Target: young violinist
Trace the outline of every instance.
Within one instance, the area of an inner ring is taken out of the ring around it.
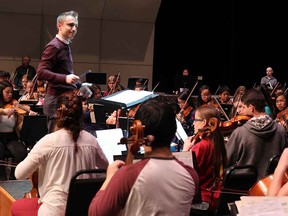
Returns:
[[[11,152],[12,158],[12,164],[15,165],[22,161],[26,157],[27,153],[27,149],[23,142],[19,141],[19,137],[17,133],[17,127],[19,126],[18,115],[15,110],[13,103],[14,99],[12,98],[13,94],[13,86],[11,82],[7,81],[1,81],[0,84],[0,156],[1,164],[5,163],[5,151]],[[5,165],[0,165],[0,180],[7,180],[6,169]],[[16,167],[12,166],[10,171],[10,175],[9,180],[15,180],[14,171]],[[18,132],[19,130],[22,128],[18,128]]]
[[[203,85],[199,88],[197,98],[196,107],[199,107],[203,105],[211,105],[217,107],[218,107],[218,105],[214,99],[212,97],[211,92],[211,88],[207,85]]]
[[[225,86],[221,86],[218,92],[219,92],[219,97],[218,99],[220,104],[231,104],[232,106],[233,102],[234,101],[230,100],[230,88],[228,86],[224,85]]]
[[[287,107],[288,94],[282,93],[283,94],[279,94],[276,98],[276,106],[278,110],[277,117],[276,115],[276,120],[282,125],[283,125],[287,132],[288,130],[288,122],[287,124],[288,118],[288,105]]]
[[[150,152],[145,155],[143,160],[130,164],[126,164],[122,161],[118,160],[109,165],[107,172],[106,179],[101,188],[97,193],[91,203],[89,209],[89,216],[126,215],[189,215],[192,201],[198,188],[198,176],[196,172],[192,167],[185,165],[174,156],[170,150],[170,143],[176,132],[176,124],[175,113],[171,106],[165,102],[155,99],[151,99],[142,103],[135,116],[135,120],[139,120],[145,127],[139,128],[139,134],[144,133],[144,138],[148,138],[147,145],[151,148]],[[131,149],[138,141],[135,140],[135,144],[132,143]]]
[[[258,179],[262,179],[265,175],[268,164],[271,157],[277,154],[281,154],[284,148],[288,146],[288,142],[285,129],[279,124],[274,121],[270,116],[265,113],[265,96],[258,90],[253,88],[246,91],[241,99],[243,112],[247,115],[252,116],[245,124],[236,128],[231,134],[228,141],[225,146],[226,148],[229,167],[236,164],[241,165],[253,164],[257,167],[258,175]]]
[[[219,191],[221,187],[221,182],[223,175],[223,170],[226,166],[227,159],[223,136],[219,130],[218,125],[220,118],[218,110],[213,106],[207,105],[209,106],[201,106],[196,109],[194,122],[194,126],[195,136],[191,136],[186,139],[183,147],[183,151],[193,151],[196,156],[196,160],[198,168],[198,172],[200,183],[201,193],[202,197],[202,201],[209,203],[209,207],[211,211],[215,210],[216,204],[219,197],[219,193],[212,191]]]
[[[27,179],[38,170],[38,191],[41,198],[27,198],[16,200],[11,209],[12,216],[31,215],[37,215],[41,216],[52,215],[65,215],[66,204],[70,180],[76,171],[83,169],[107,168],[109,163],[95,136],[82,129],[83,119],[82,98],[74,94],[72,95],[63,95],[58,97],[57,102],[57,123],[56,131],[48,134],[39,140],[34,146],[26,158],[22,162],[18,164],[15,171],[15,175],[17,179]]]
[[[193,102],[191,97],[189,97],[189,92],[187,91],[183,91],[178,95],[177,99],[180,110],[177,114],[176,117],[181,123],[184,129],[188,136],[192,136],[194,133],[194,128],[193,124],[195,116],[195,111]]]

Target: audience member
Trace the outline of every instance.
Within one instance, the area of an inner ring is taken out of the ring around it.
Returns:
[[[189,215],[192,201],[198,188],[198,176],[196,172],[192,167],[185,165],[176,158],[175,158],[170,150],[170,143],[175,134],[176,130],[175,114],[173,110],[167,103],[155,100],[154,98],[142,103],[134,118],[141,121],[144,126],[144,137],[148,137],[151,149],[150,152],[145,152],[144,160],[131,164],[126,164],[118,160],[109,165],[106,180],[90,204],[89,212],[89,216],[95,215],[99,216],[104,215],[126,215],[130,214],[137,215]]]

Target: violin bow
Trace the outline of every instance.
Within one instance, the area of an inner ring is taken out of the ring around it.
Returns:
[[[152,91],[153,93],[158,86],[159,86],[160,82],[158,82],[154,88],[153,87]]]
[[[120,75],[120,70],[117,75],[117,79],[116,79],[114,84],[110,90],[108,94],[108,95],[113,94],[117,85],[117,83],[119,79]]]
[[[219,106],[220,109],[222,113],[229,122],[229,117],[228,116],[219,102],[215,97],[216,96],[212,96],[212,97]]]
[[[186,100],[185,101],[184,106],[182,107],[185,107],[188,101],[195,89],[198,84],[198,80],[194,85]],[[184,108],[182,108],[179,113],[182,113],[180,112],[184,110],[182,109]]]
[[[278,81],[275,86],[271,92],[270,95],[271,97],[278,86],[279,84],[279,83]]]
[[[216,90],[214,94],[215,96],[217,94],[221,86],[221,83]]]

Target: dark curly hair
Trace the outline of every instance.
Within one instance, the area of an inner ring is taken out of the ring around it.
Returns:
[[[71,132],[71,134],[75,143],[75,153],[78,150],[77,141],[83,125],[83,114],[82,101],[82,97],[75,94],[71,94],[73,95],[64,95],[60,96],[57,100],[57,115],[58,119],[57,124],[58,129],[64,128]]]

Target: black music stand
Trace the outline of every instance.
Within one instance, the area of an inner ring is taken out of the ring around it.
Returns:
[[[88,104],[93,104],[95,116],[96,118],[96,123],[102,123],[106,124],[107,114],[109,115],[114,111],[120,109],[125,111],[127,113],[128,109],[132,108],[141,103],[147,100],[158,96],[158,95],[148,91],[122,90],[111,95],[98,99],[92,98],[88,100]],[[117,113],[116,118],[116,127],[118,127],[119,119],[118,112],[115,113]],[[127,131],[129,131],[129,128],[127,128]]]
[[[20,135],[20,140],[24,142],[26,146],[26,147],[33,148],[33,147],[36,143],[39,140],[48,133],[47,124],[47,116],[45,115],[41,115],[33,116],[25,115],[23,121],[22,130],[21,128]]]

